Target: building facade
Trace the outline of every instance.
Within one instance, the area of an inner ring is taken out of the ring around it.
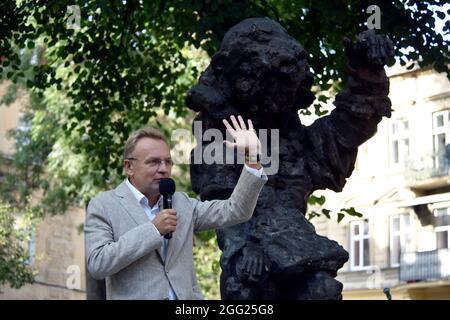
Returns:
[[[324,207],[337,213],[342,208],[353,207],[362,214],[361,218],[347,216],[339,223],[334,215],[330,220],[323,217],[313,219],[317,232],[339,242],[349,252],[350,258],[338,274],[338,278],[344,285],[343,299],[450,299],[450,177],[449,173],[450,153],[450,83],[445,74],[439,74],[431,69],[415,69],[408,71],[393,67],[389,72],[393,113],[390,119],[383,119],[375,136],[359,147],[355,170],[341,193],[334,193],[328,190],[316,192],[315,195],[324,195],[327,199]]]

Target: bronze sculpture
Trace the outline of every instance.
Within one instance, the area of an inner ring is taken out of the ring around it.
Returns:
[[[199,83],[189,91],[186,100],[188,107],[199,112],[195,120],[202,121],[202,131],[214,128],[226,133],[220,120],[233,114],[252,119],[255,128],[279,129],[279,169],[276,175],[271,175],[261,194],[252,219],[245,223],[217,231],[219,246],[223,252],[221,259],[221,294],[223,299],[341,299],[342,284],[333,278],[348,259],[348,254],[338,243],[316,234],[314,227],[304,216],[307,205],[306,200],[314,190],[327,188],[339,193],[354,169],[358,146],[375,134],[377,126],[383,116],[390,117],[389,82],[383,67],[393,55],[393,46],[390,40],[377,35],[371,30],[361,33],[356,44],[346,41],[349,77],[346,89],[337,95],[334,104],[336,108],[328,115],[317,120],[309,127],[302,126],[297,110],[310,106],[314,99],[311,89],[313,76],[309,69],[306,50],[279,24],[267,18],[251,18],[243,21],[231,28],[225,35],[219,51],[212,58],[211,63],[199,79]],[[228,198],[239,175],[242,166],[238,164],[191,164],[191,180],[193,188],[203,200]],[[201,152],[211,143],[202,141],[197,147]]]

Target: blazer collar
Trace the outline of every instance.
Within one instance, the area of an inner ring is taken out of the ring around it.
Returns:
[[[125,210],[134,221],[139,225],[148,222],[149,220],[143,209],[136,198],[133,194],[129,188],[126,183],[126,178],[115,190],[115,194],[119,197],[121,204]]]

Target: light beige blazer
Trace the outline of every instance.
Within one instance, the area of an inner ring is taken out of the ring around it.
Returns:
[[[107,299],[167,299],[170,284],[180,300],[191,299],[203,299],[196,277],[193,261],[193,232],[229,226],[249,220],[255,207],[260,191],[267,180],[267,176],[257,177],[243,168],[240,178],[230,198],[226,200],[201,201],[188,197],[186,193],[176,192],[173,196],[173,208],[177,211],[178,221],[177,228],[168,244],[166,262],[163,262],[161,248],[162,240],[160,235],[124,181],[115,189],[101,193],[91,200],[88,206],[84,230],[87,268],[92,277],[96,279],[106,279],[106,291]]]

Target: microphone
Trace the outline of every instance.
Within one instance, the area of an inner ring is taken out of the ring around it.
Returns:
[[[160,181],[159,187],[159,191],[163,198],[163,209],[172,209],[172,196],[175,192],[175,183],[173,179],[169,178],[162,178]],[[173,238],[172,237],[172,232],[170,232],[166,234],[165,233],[164,238],[169,239]]]

